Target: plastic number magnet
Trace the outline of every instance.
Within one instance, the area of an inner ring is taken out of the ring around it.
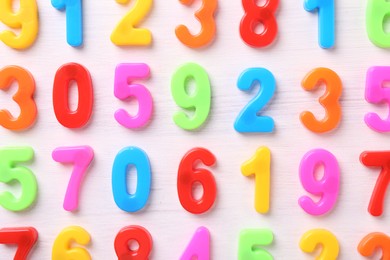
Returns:
[[[273,260],[273,256],[268,252],[264,249],[258,247],[268,246],[272,244],[274,239],[272,231],[268,229],[245,229],[240,232],[239,241],[238,260],[255,260],[259,259],[266,260]]]
[[[360,156],[360,160],[362,164],[368,167],[380,167],[381,171],[378,178],[372,194],[368,208],[369,213],[374,216],[378,216],[382,215],[383,211],[385,197],[390,181],[390,151],[364,151]]]
[[[323,48],[333,48],[335,41],[335,13],[334,0],[304,0],[304,7],[306,11],[311,12],[318,10],[318,32],[319,36],[318,39],[319,45]]]
[[[358,246],[358,250],[361,255],[364,256],[369,257],[374,254],[374,253],[378,248],[382,250],[382,255],[381,259],[385,260],[390,259],[390,237],[383,233],[378,232],[374,232],[369,234],[362,239]]]
[[[149,232],[144,228],[140,226],[128,226],[121,229],[116,236],[114,244],[116,253],[118,260],[148,260],[152,250],[153,243],[152,238]],[[132,250],[129,246],[132,241],[137,242],[139,246],[137,250]]]
[[[28,256],[31,250],[36,243],[38,238],[38,233],[36,229],[32,227],[13,227],[11,228],[4,228],[0,229],[0,244],[13,245],[17,244],[17,249],[15,255],[13,259],[16,260],[23,260],[28,259]]]
[[[279,0],[266,0],[264,5],[258,6],[256,0],[242,0],[242,4],[245,11],[245,14],[242,19],[240,25],[240,33],[241,37],[245,43],[252,47],[264,47],[270,45],[274,40],[277,34],[278,28],[276,19],[274,15],[277,9],[279,4]],[[264,30],[260,34],[256,33],[255,29],[257,24],[261,24],[264,26]]]
[[[310,253],[314,252],[318,246],[318,245],[322,245],[322,250],[319,256],[314,259],[319,260],[324,260],[337,259],[339,254],[339,244],[337,239],[330,231],[323,229],[314,229],[305,233],[302,237],[299,244],[300,247],[303,252]]]
[[[209,170],[201,168],[196,168],[195,162],[200,161],[207,166],[213,166],[216,162],[216,158],[211,152],[203,148],[192,148],[181,160],[178,171],[177,184],[178,195],[180,202],[184,209],[194,214],[200,214],[209,210],[215,202],[217,190],[216,183],[213,175]],[[198,200],[193,197],[193,185],[197,182],[203,186],[203,196]]]
[[[301,161],[299,172],[300,180],[306,191],[310,193],[321,197],[317,203],[307,196],[302,196],[299,200],[300,205],[308,214],[315,215],[322,215],[330,211],[334,206],[338,199],[340,180],[340,172],[337,160],[334,155],[327,151],[322,149],[314,149],[305,154]],[[320,181],[315,179],[315,170],[321,163],[324,167],[324,174]]]
[[[199,227],[196,231],[187,247],[184,252],[180,258],[180,260],[189,260],[193,259],[202,260],[209,260],[210,258],[210,235],[209,230],[205,227]]]
[[[118,123],[129,129],[138,128],[145,126],[151,118],[153,110],[153,99],[148,89],[144,85],[131,83],[133,80],[150,78],[150,69],[148,65],[143,63],[122,63],[117,66],[115,72],[114,95],[120,100],[124,101],[131,97],[133,97],[137,99],[139,106],[138,113],[134,116],[129,115],[129,113],[123,109],[120,109],[115,112],[115,118]]]
[[[85,248],[81,247],[75,247],[74,244],[78,244],[83,246],[87,246],[90,242],[91,238],[89,234],[86,230],[81,227],[77,226],[71,226],[62,230],[55,240],[53,245],[52,252],[52,259],[71,260],[77,259],[78,260],[92,260],[91,256]]]
[[[379,47],[384,48],[390,48],[390,34],[384,30],[385,26],[385,22],[390,14],[390,4],[388,0],[367,0],[366,17],[366,28],[368,36],[372,43]]]
[[[366,101],[373,104],[380,104],[387,103],[390,109],[390,89],[384,86],[384,83],[390,81],[390,66],[375,66],[368,69],[366,77],[366,81],[365,96]],[[372,129],[379,132],[390,132],[390,111],[385,119],[381,119],[378,114],[374,113],[369,113],[365,115],[364,120],[367,125]]]
[[[127,212],[135,212],[141,210],[146,204],[149,198],[151,183],[151,168],[148,156],[143,150],[137,147],[126,147],[118,153],[115,159],[112,170],[112,189],[115,202],[119,208]],[[135,194],[129,194],[127,187],[126,177],[130,167],[136,167],[137,171],[137,186]]]
[[[53,91],[53,102],[54,110],[57,120],[64,126],[70,128],[79,128],[84,126],[89,120],[92,114],[93,100],[93,89],[91,77],[89,72],[86,68],[79,64],[73,63],[68,63],[59,68],[55,77]],[[78,89],[78,106],[75,111],[71,111],[69,107],[69,89],[71,81],[76,81]]]
[[[4,109],[0,110],[0,125],[8,129],[13,130],[23,130],[33,125],[36,119],[37,114],[37,110],[35,102],[33,97],[35,90],[35,82],[33,76],[26,70],[20,67],[16,66],[7,66],[0,70],[0,90],[7,91],[15,80],[18,84],[18,91],[14,94],[13,99],[19,106],[20,110],[20,114],[19,117],[15,118],[11,115],[9,111]]]
[[[67,40],[68,44],[74,47],[77,47],[83,44],[83,23],[82,4],[82,0],[51,0],[52,6],[58,10],[62,10],[66,9],[66,20],[67,26],[66,24]]]

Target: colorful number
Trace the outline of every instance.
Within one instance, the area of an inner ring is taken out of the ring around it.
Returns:
[[[64,209],[68,211],[74,211],[78,209],[79,194],[81,183],[92,160],[94,156],[94,153],[92,148],[88,146],[78,146],[74,147],[60,147],[55,149],[52,153],[52,157],[56,162],[65,163],[73,163],[74,167],[68,185],[63,205]]]
[[[266,69],[262,68],[251,68],[244,71],[239,77],[237,84],[238,88],[243,91],[249,92],[252,90],[256,83],[260,84],[260,88],[258,93],[253,100],[248,103],[240,113],[235,122],[234,127],[237,132],[272,132],[274,129],[274,121],[271,117],[265,116],[258,116],[259,110],[263,109],[273,96],[276,88],[276,82],[272,73]]]
[[[191,34],[188,28],[184,25],[180,25],[176,28],[175,32],[178,39],[185,45],[192,48],[197,48],[202,47],[210,43],[214,39],[216,31],[216,26],[214,18],[214,14],[216,11],[218,4],[217,0],[202,0],[202,6],[195,14],[195,16],[201,24],[201,30],[199,34],[195,35]],[[194,0],[178,0],[183,4],[189,6],[193,4]]]
[[[390,151],[364,151],[360,156],[360,160],[362,164],[368,167],[381,167],[381,171],[378,178],[372,194],[368,208],[369,213],[374,216],[382,216],[383,211],[385,196],[390,180]]]
[[[300,163],[300,180],[302,185],[306,191],[317,196],[321,196],[320,200],[316,203],[308,196],[303,196],[299,199],[299,203],[303,210],[309,214],[314,215],[322,215],[328,213],[334,206],[337,201],[339,192],[340,178],[340,172],[337,160],[334,155],[327,151],[322,149],[314,149],[305,154]],[[315,170],[319,165],[323,165],[324,169],[324,174],[320,181],[315,178]]]
[[[53,104],[56,117],[59,122],[64,126],[70,128],[79,128],[84,126],[89,120],[92,113],[93,101],[93,89],[91,77],[88,70],[80,64],[72,63],[68,63],[59,68],[55,77],[53,91]],[[71,111],[69,107],[69,89],[71,81],[75,81],[77,83],[78,91],[78,106],[75,111]]]
[[[258,6],[256,0],[242,0],[242,4],[245,12],[240,24],[240,34],[245,43],[252,47],[265,47],[273,42],[277,34],[278,28],[275,16],[274,15],[277,9],[279,4],[279,0],[266,0],[264,5]],[[258,24],[262,24],[264,26],[264,30],[260,34],[256,33],[255,29]]]
[[[176,113],[173,118],[174,122],[180,127],[187,130],[192,130],[201,126],[207,119],[210,111],[211,101],[211,92],[210,83],[207,72],[200,66],[194,63],[187,63],[179,68],[172,77],[171,86],[171,90],[173,98],[177,105],[194,113],[194,115],[190,116],[181,111]],[[196,89],[193,95],[187,93],[186,86],[190,80],[194,80],[196,84]]]
[[[144,18],[149,12],[152,6],[152,0],[136,0],[134,6],[128,13],[119,23],[111,35],[111,41],[115,44],[119,46],[139,45],[143,46],[150,45],[152,40],[152,36],[151,32],[147,29],[141,28],[135,28]],[[130,2],[130,0],[116,0],[117,3],[122,4],[126,4]]]
[[[0,125],[8,129],[13,130],[23,130],[31,126],[35,122],[37,114],[37,108],[35,103],[33,97],[35,90],[35,82],[33,76],[26,70],[20,67],[16,66],[8,66],[0,70],[0,90],[7,91],[11,85],[14,80],[18,83],[18,89],[16,93],[13,97],[13,99],[19,106],[20,110],[20,114],[18,118],[13,117],[8,110],[0,110]]]
[[[322,250],[320,255],[316,257],[316,260],[324,260],[337,259],[339,252],[339,244],[337,239],[330,231],[323,229],[314,229],[305,233],[302,237],[300,241],[299,245],[302,251],[306,253],[310,253],[314,252],[319,244],[322,245]]]
[[[91,256],[85,248],[81,247],[72,247],[73,242],[83,246],[87,246],[90,242],[91,238],[89,234],[86,230],[81,227],[77,226],[71,226],[62,230],[55,240],[53,245],[52,252],[52,259],[71,260],[75,259],[80,260],[92,260]]]
[[[135,212],[141,210],[147,203],[149,196],[151,184],[151,169],[149,159],[146,153],[138,147],[126,147],[119,152],[116,157],[113,165],[112,174],[112,189],[115,202],[120,209],[129,212]],[[129,194],[127,190],[126,178],[128,170],[130,166],[134,166],[137,171],[137,186],[135,194]]]
[[[8,184],[14,183],[15,181],[20,183],[21,191],[21,195],[17,197],[7,191],[0,194],[0,205],[11,211],[21,211],[31,206],[36,199],[37,195],[37,182],[34,174],[29,168],[22,166],[16,166],[16,163],[23,163],[33,160],[34,152],[31,147],[7,147],[0,149],[0,182]]]
[[[358,250],[361,255],[363,256],[370,257],[377,249],[381,249],[382,251],[382,257],[379,259],[390,259],[390,237],[386,235],[383,233],[378,232],[374,232],[369,234],[362,239],[358,246]]]
[[[241,171],[244,176],[248,176],[255,175],[255,208],[257,212],[262,213],[266,213],[269,211],[270,197],[270,171],[271,155],[270,150],[266,147],[259,147],[252,158],[244,163],[241,167]]]
[[[14,228],[4,228],[0,229],[0,244],[14,245],[15,244],[17,245],[17,249],[14,258],[16,260],[23,260],[28,259],[28,256],[31,250],[36,243],[38,238],[38,233],[36,229],[32,227],[16,227]]]
[[[13,29],[20,29],[19,35],[17,35],[12,31],[7,30],[0,32],[0,40],[10,47],[16,49],[25,49],[31,46],[35,41],[37,37],[38,33],[38,9],[37,5],[36,0],[20,0],[20,7],[18,12],[13,12],[13,2],[16,0],[4,0],[0,2],[0,21],[6,25]]]
[[[381,104],[386,103],[390,106],[390,89],[384,86],[384,82],[390,81],[389,72],[390,74],[390,67],[380,66],[376,66],[368,69],[367,74],[366,81],[365,98],[367,102],[374,104]],[[379,117],[376,113],[369,113],[365,115],[364,119],[366,124],[372,129],[379,132],[390,132],[390,110],[386,119],[384,120]]]
[[[144,79],[150,77],[150,69],[148,65],[143,63],[125,64],[118,64],[116,68],[115,74],[114,95],[120,100],[124,101],[131,97],[135,97],[138,101],[139,105],[138,114],[134,116],[130,116],[124,109],[120,109],[115,112],[115,118],[118,123],[127,128],[139,128],[145,126],[151,118],[153,109],[153,99],[148,89],[143,85],[130,83],[130,81],[137,79]]]
[[[268,260],[272,260],[274,259],[272,255],[264,249],[258,247],[268,246],[272,244],[274,239],[272,231],[268,229],[247,229],[240,232],[238,254],[238,260],[253,260],[257,259]]]
[[[68,44],[74,47],[77,47],[83,44],[83,23],[82,4],[82,0],[51,0],[52,6],[56,9],[61,11],[65,9],[66,11],[66,22],[67,40]]]
[[[334,0],[304,0],[304,7],[306,11],[311,12],[318,11],[319,18],[318,19],[318,27],[319,35],[318,39],[319,45],[323,48],[333,48],[335,41],[335,11]]]
[[[180,258],[180,260],[188,260],[192,259],[205,260],[209,260],[210,258],[210,235],[209,230],[205,227],[199,227],[196,231],[192,238],[190,242],[187,246],[185,250]]]
[[[178,171],[177,186],[178,194],[180,202],[184,209],[194,214],[200,214],[205,212],[211,208],[215,201],[217,189],[214,177],[209,170],[202,168],[195,168],[195,163],[200,160],[204,165],[211,167],[216,163],[216,158],[211,152],[203,148],[192,148],[181,160]],[[201,198],[197,200],[193,198],[192,188],[195,183],[201,184],[203,188],[203,194]]]
[[[121,229],[116,236],[114,244],[116,253],[118,260],[148,260],[152,250],[153,245],[152,238],[149,232],[144,228],[140,226],[128,226]],[[137,250],[132,250],[128,245],[133,241],[137,242],[139,246]]]
[[[339,123],[341,119],[341,107],[339,103],[339,99],[342,93],[342,84],[340,79],[338,75],[333,71],[327,68],[316,68],[308,73],[301,83],[304,90],[308,91],[312,91],[318,88],[320,83],[324,83],[326,86],[326,90],[324,95],[319,98],[319,103],[324,107],[326,112],[326,116],[321,120],[317,120],[313,113],[308,111],[301,112],[300,119],[303,125],[311,131],[318,133],[322,133],[330,131],[334,129]]]
[[[386,0],[367,0],[366,19],[366,28],[368,36],[372,43],[379,47],[384,48],[390,48],[390,34],[385,31],[384,28],[385,21],[388,17],[390,13],[390,3]]]

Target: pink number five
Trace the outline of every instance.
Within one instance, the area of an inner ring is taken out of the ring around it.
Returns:
[[[144,79],[149,77],[150,73],[150,69],[148,65],[143,63],[125,63],[117,65],[115,73],[114,96],[123,101],[131,97],[135,97],[139,103],[139,109],[137,115],[133,116],[129,115],[129,113],[123,109],[120,109],[115,112],[115,118],[118,123],[127,128],[139,128],[145,126],[151,117],[153,108],[153,102],[152,97],[148,89],[144,86],[140,84],[134,84],[130,82],[136,79]]]
[[[68,185],[63,205],[64,209],[68,211],[74,211],[78,209],[78,202],[80,186],[87,169],[89,166],[94,156],[94,153],[92,148],[88,146],[77,146],[75,147],[59,147],[55,149],[52,153],[52,157],[56,162],[65,163],[73,163],[74,167]]]

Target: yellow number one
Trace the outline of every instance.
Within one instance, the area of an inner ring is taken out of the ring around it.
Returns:
[[[270,197],[270,167],[271,155],[270,150],[266,147],[259,147],[252,158],[242,164],[241,171],[244,176],[248,176],[255,175],[255,208],[257,212],[264,214],[269,211]]]

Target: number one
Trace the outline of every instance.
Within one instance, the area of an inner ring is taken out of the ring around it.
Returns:
[[[77,47],[83,44],[83,29],[82,22],[83,24],[82,9],[82,0],[52,0],[51,2],[53,7],[61,11],[65,9],[66,11],[66,22],[67,40],[68,44],[74,47]]]
[[[263,214],[269,212],[270,196],[270,163],[271,157],[270,150],[266,147],[259,147],[254,156],[243,164],[241,168],[241,171],[244,176],[248,176],[255,175],[255,207],[256,211]]]
[[[190,260],[194,259],[201,260],[209,260],[210,258],[210,234],[207,228],[203,227],[199,227],[196,231],[187,247],[184,252],[180,258],[180,260]]]
[[[335,42],[335,13],[334,0],[325,0],[321,1],[315,0],[304,0],[304,7],[306,11],[311,12],[318,10],[318,16],[319,14],[318,23],[318,35],[319,33],[318,40],[320,46],[325,49],[333,47]]]

